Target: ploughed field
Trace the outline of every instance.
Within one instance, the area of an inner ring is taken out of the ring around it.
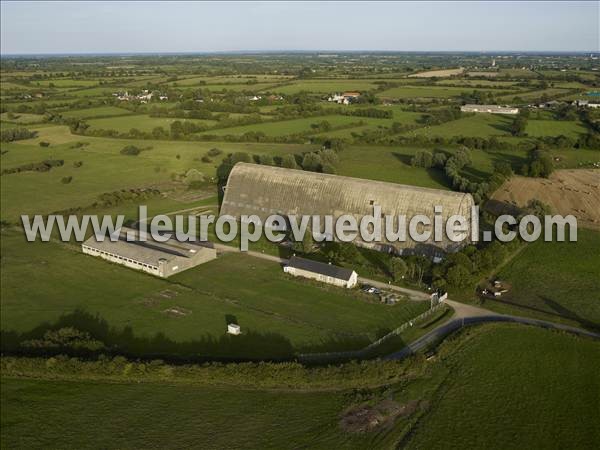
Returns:
[[[553,213],[565,216],[570,214],[576,216],[579,226],[600,230],[600,169],[580,169],[578,170],[561,170],[553,172],[548,179],[516,176],[505,182],[494,194],[491,199],[519,207],[525,207],[529,201],[536,199],[550,206]]]

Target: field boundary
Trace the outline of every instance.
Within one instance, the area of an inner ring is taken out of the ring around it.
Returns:
[[[337,352],[307,353],[298,354],[297,357],[300,362],[305,363],[324,362],[328,360],[349,359],[366,359],[374,349],[391,338],[400,334],[417,323],[422,321],[430,316],[435,312],[443,308],[449,308],[445,303],[439,303],[412,319],[406,322],[372,343],[362,349],[358,350]]]

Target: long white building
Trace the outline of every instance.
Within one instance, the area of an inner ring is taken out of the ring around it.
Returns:
[[[123,227],[120,231],[119,240],[111,241],[107,236],[101,241],[93,235],[82,244],[83,253],[97,257],[160,277],[165,278],[216,258],[216,250],[196,243],[182,242],[172,239],[165,242],[154,241],[149,234],[145,234],[142,238],[137,230]],[[127,240],[127,233],[133,236],[133,240]]]
[[[502,114],[515,115],[519,113],[519,108],[509,106],[493,105],[466,104],[466,105],[461,106],[461,112],[480,113]]]
[[[330,264],[319,262],[294,256],[289,260],[288,265],[284,266],[284,272],[288,273],[294,276],[298,276],[311,279],[345,288],[352,288],[356,286],[358,281],[358,276],[355,271]]]

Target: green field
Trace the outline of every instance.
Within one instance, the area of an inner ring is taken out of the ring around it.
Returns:
[[[533,101],[538,100],[542,98],[542,96],[553,97],[560,97],[569,93],[569,90],[566,89],[552,88],[545,89],[535,90],[527,92],[520,92],[513,94],[503,94],[504,91],[499,92],[500,96],[498,99],[499,101],[510,102],[515,101],[515,98],[520,99],[520,101]]]
[[[28,332],[43,324],[70,321],[78,328],[97,330],[99,326],[107,327],[106,339],[122,348],[135,353],[167,352],[171,354],[193,354],[217,357],[288,357],[295,351],[304,352],[362,348],[383,334],[426,310],[429,303],[407,301],[391,306],[374,302],[371,296],[289,277],[282,272],[280,265],[243,255],[228,255],[165,280],[156,278],[82,254],[78,247],[55,243],[25,243],[21,233],[7,232],[2,234],[2,283],[3,287],[1,325],[3,331]],[[233,340],[224,334],[231,316],[242,326],[244,334]],[[174,306],[187,312],[184,317],[174,317],[167,311]],[[56,283],[57,276],[64,281]]]
[[[17,124],[21,125],[25,125],[43,122],[44,118],[44,115],[40,114],[14,113],[14,117],[10,118],[8,117],[9,113],[2,113],[0,116],[0,120]]]
[[[368,124],[376,124],[387,125],[391,122],[387,119],[377,119],[340,115],[327,115],[325,116],[313,117],[289,120],[270,122],[212,130],[202,133],[206,134],[222,136],[227,135],[241,135],[248,132],[262,132],[269,136],[282,136],[313,131],[311,127],[312,124],[317,124],[323,121],[328,121],[332,127],[344,126],[353,124],[357,124],[362,121]]]
[[[462,136],[488,138],[492,136],[509,136],[510,125],[515,118],[508,116],[493,114],[476,114],[471,116],[465,117],[438,125],[429,127],[420,128],[414,131],[410,131],[404,134],[411,135],[439,136],[443,137]]]
[[[561,448],[594,449],[600,439],[600,431],[596,425],[600,400],[600,377],[596,368],[600,366],[600,344],[596,341],[579,339],[568,335],[514,325],[480,329],[476,336],[442,362],[449,370],[447,377],[432,400],[429,413],[420,421],[406,447],[412,449],[484,448],[489,449],[524,448]]]
[[[237,85],[246,84],[250,90],[261,83],[270,83],[270,84],[287,81],[290,77],[279,75],[268,75],[259,74],[255,75],[223,76],[209,76],[187,77],[176,80],[168,83],[171,86],[206,86],[210,88],[211,85],[223,85],[232,84]]]
[[[97,117],[120,116],[126,115],[133,114],[132,112],[125,109],[120,108],[112,106],[103,106],[99,107],[80,109],[75,109],[59,113],[66,118],[74,118],[89,119]]]
[[[351,79],[339,79],[331,80],[309,80],[295,81],[287,85],[278,87],[271,89],[275,92],[282,94],[294,94],[303,91],[320,94],[332,94],[337,92],[352,91],[356,91],[360,92],[374,89],[378,86],[373,82],[377,80]]]
[[[565,318],[581,326],[600,328],[600,296],[598,292],[598,280],[600,280],[600,232],[579,228],[576,242],[545,242],[541,240],[528,245],[524,251],[498,274],[499,278],[511,284],[513,288],[503,300],[509,304],[491,301],[487,302],[489,307],[505,309],[512,306],[515,313],[525,315],[540,315],[549,320]]]
[[[526,132],[528,136],[538,137],[549,136],[556,136],[563,135],[575,139],[588,132],[584,125],[579,122],[573,121],[541,120],[529,120],[527,124]]]
[[[51,84],[58,88],[69,88],[73,87],[76,88],[98,86],[99,84],[99,80],[80,80],[65,78],[58,79],[45,80],[32,83],[37,86],[50,87]]]
[[[386,90],[378,94],[381,97],[387,97],[403,99],[412,98],[448,98],[457,97],[466,92],[471,92],[474,90],[481,90],[468,87],[454,87],[432,86],[401,86]],[[497,90],[496,93],[505,93],[505,90]]]
[[[295,379],[298,369],[284,366],[274,369],[281,384],[272,390],[245,387],[268,372],[258,366],[243,369],[244,377],[232,365],[226,373],[238,383],[211,387],[209,376],[198,375],[196,382],[177,381],[165,366],[162,378],[149,383],[125,377],[119,382],[103,381],[103,373],[98,373],[95,380],[78,381],[84,376],[72,368],[54,371],[41,365],[33,379],[2,377],[2,443],[9,448],[98,448],[198,447],[207,448],[239,447],[250,448],[407,448],[448,449],[565,448],[592,449],[600,438],[596,423],[600,392],[600,380],[596,369],[600,362],[600,345],[596,342],[540,329],[510,325],[490,325],[469,330],[457,339],[442,345],[438,358],[428,363],[413,361],[406,367],[398,365],[399,380],[381,387],[366,385],[367,379],[353,389],[319,388],[330,369],[307,371],[301,390],[286,382]],[[341,428],[340,420],[347,410],[367,405],[378,405],[384,401],[399,405],[417,405],[416,409],[389,421],[371,431],[348,431]],[[367,366],[341,368],[360,380],[358,370],[368,371]],[[108,414],[121,420],[105,420]]]
[[[116,130],[120,132],[128,132],[132,127],[141,131],[150,132],[156,127],[161,127],[168,131],[172,123],[176,121],[193,123],[197,125],[212,126],[218,122],[213,120],[191,119],[163,118],[161,117],[151,117],[147,115],[129,115],[123,118],[117,117],[94,119],[87,121],[92,129]]]
[[[210,148],[219,147],[225,155],[230,152],[245,151],[251,154],[282,155],[286,153],[300,153],[315,147],[292,144],[256,144],[205,142],[143,141],[87,137],[71,135],[67,127],[54,127],[40,128],[38,138],[2,145],[3,151],[8,151],[2,157],[2,167],[6,169],[51,158],[65,160],[64,165],[45,173],[33,172],[23,172],[0,177],[2,193],[1,216],[4,220],[15,221],[20,214],[41,214],[91,204],[103,193],[122,189],[169,184],[173,173],[184,173],[193,167],[208,177],[213,176],[222,156],[211,163],[202,163],[201,158]],[[135,145],[141,148],[153,147],[135,156],[120,155],[120,150],[127,145]],[[72,175],[73,179],[70,184],[61,184],[61,178]],[[50,147],[43,149],[37,144],[41,141],[51,142]],[[71,148],[78,141],[90,144],[81,148]],[[83,161],[83,165],[77,169],[72,165],[77,161]]]
[[[346,448],[367,439],[343,434],[337,428],[337,416],[345,404],[344,395],[337,393],[301,393],[237,391],[218,389],[169,386],[145,386],[54,382],[2,379],[2,436],[3,446],[27,448],[57,447],[74,448],[148,448],[158,445],[163,448],[189,448],[193,447],[214,448],[286,448],[290,445],[325,448],[345,442]],[[106,414],[118,416],[122,419],[106,421]],[[99,421],[106,424],[97,427]]]

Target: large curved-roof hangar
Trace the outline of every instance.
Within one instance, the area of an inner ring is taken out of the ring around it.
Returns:
[[[239,219],[242,215],[258,215],[263,222],[269,215],[278,214],[285,216],[294,215],[332,215],[336,218],[349,213],[359,220],[366,215],[373,215],[373,205],[379,205],[383,215],[405,215],[408,223],[413,215],[424,214],[433,219],[435,205],[442,206],[441,218],[446,219],[455,214],[465,216],[470,224],[473,199],[470,194],[411,186],[385,182],[246,163],[237,163],[230,173],[221,207],[221,214],[231,215]],[[383,251],[394,251],[398,253],[413,253],[440,256],[444,253],[458,250],[470,242],[467,238],[460,243],[453,242],[444,235],[442,242],[434,242],[433,236],[427,242],[415,242],[407,235],[406,242],[388,242],[381,244],[374,244],[356,240],[355,244]]]

